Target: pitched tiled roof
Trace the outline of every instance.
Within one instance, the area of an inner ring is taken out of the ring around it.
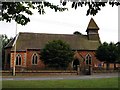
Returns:
[[[50,42],[48,41],[56,40],[60,40],[64,41],[69,44],[72,49],[75,50],[96,50],[97,48],[100,44],[100,40],[96,40],[92,41],[93,40],[88,40],[87,35],[81,35],[65,34],[50,34],[34,33],[29,33],[21,32],[20,34],[19,32],[16,43],[16,47],[17,51],[19,51],[29,49],[43,49],[46,43]],[[11,44],[10,42],[7,46],[13,45],[13,43]],[[14,47],[12,47],[12,50],[14,50]]]

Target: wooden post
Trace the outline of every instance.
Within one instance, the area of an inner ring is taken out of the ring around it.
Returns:
[[[15,71],[16,61],[16,46],[17,34],[17,21],[16,24],[16,29],[15,33],[16,37],[14,43],[15,43],[14,46],[14,57],[13,70],[13,75],[14,77],[16,75]]]
[[[81,74],[80,73],[80,68],[78,64],[77,66],[77,75]]]

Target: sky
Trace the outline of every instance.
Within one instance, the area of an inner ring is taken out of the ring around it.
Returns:
[[[90,16],[86,16],[87,8],[89,7],[78,7],[76,10],[70,7],[69,2],[66,7],[68,7],[68,11],[60,12],[53,12],[55,11],[47,8],[45,8],[45,10],[46,14],[42,15],[39,15],[34,9],[34,15],[30,16],[29,16],[31,21],[27,24],[28,25],[22,26],[17,24],[17,33],[22,32],[27,32],[42,33],[46,33],[63,34],[73,34],[73,32],[78,31],[84,34],[87,34],[86,31],[88,24],[91,18],[93,18],[97,24],[100,29],[99,32],[100,37],[101,41],[101,42],[105,42],[105,41],[109,43],[110,42],[114,42],[114,43],[118,42],[118,6],[112,7],[108,5],[105,7],[100,9],[102,10],[100,11],[94,16],[88,15]],[[2,21],[0,21],[0,34],[5,34],[10,38],[15,36],[16,24],[13,20],[11,23],[7,23]],[[54,2],[55,4],[59,4],[59,2]],[[54,0],[50,0],[52,1]]]

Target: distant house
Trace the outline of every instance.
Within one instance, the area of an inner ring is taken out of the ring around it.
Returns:
[[[69,44],[72,49],[74,52],[74,59],[70,64],[70,68],[75,69],[77,68],[77,65],[81,65],[79,66],[86,65],[91,65],[92,67],[96,67],[97,64],[97,67],[100,62],[100,61],[95,58],[95,52],[98,47],[101,43],[98,32],[99,28],[93,19],[92,17],[89,23],[86,31],[87,33],[86,35],[80,34],[81,35],[69,34],[50,34],[34,33],[20,32],[5,48],[5,69],[11,69],[13,68],[15,57],[16,59],[16,63],[15,61],[16,67],[16,69],[22,70],[21,69],[29,70],[33,69],[32,70],[36,69],[39,70],[46,68],[45,67],[44,63],[40,60],[39,55],[40,51],[44,48],[45,44],[49,42],[48,41],[56,40],[60,40],[64,41]],[[16,45],[16,55],[15,52],[15,43]]]

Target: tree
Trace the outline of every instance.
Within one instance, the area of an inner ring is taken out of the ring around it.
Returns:
[[[1,35],[2,48],[2,68],[4,68],[5,58],[5,47],[13,38],[12,37],[9,39],[6,34],[2,34],[4,35]]]
[[[117,42],[116,44],[117,48],[118,58],[117,57],[117,62],[120,63],[120,42]]]
[[[25,25],[29,22],[30,22],[29,16],[28,18],[25,14],[30,15],[31,15],[33,14],[31,9],[37,9],[39,14],[44,14],[45,12],[44,7],[49,7],[47,8],[54,9],[56,13],[58,11],[63,11],[67,9],[68,8],[63,8],[46,1],[42,2],[44,1],[40,0],[40,2],[33,2],[35,1],[31,2],[33,1],[26,2],[22,1],[24,2],[2,2],[2,18],[0,20],[4,21],[5,19],[7,23],[8,22],[11,22],[11,20],[15,20],[18,24]]]
[[[46,66],[47,65],[49,67],[59,69],[66,69],[67,68],[69,63],[73,60],[73,52],[72,52],[70,47],[67,43],[60,40],[54,40],[52,41],[47,44],[46,44],[44,48],[40,54],[40,57]]]
[[[29,16],[28,18],[25,14],[30,15],[32,15],[33,14],[31,10],[31,8],[33,9],[37,9],[40,14],[44,14],[45,12],[44,7],[49,7],[47,8],[54,9],[56,13],[58,11],[63,11],[68,10],[68,8],[62,7],[58,6],[60,5],[55,5],[47,1],[38,0],[39,2],[30,1],[28,2],[2,2],[2,18],[0,20],[4,21],[5,20],[7,22],[11,22],[11,20],[15,20],[18,24],[25,25],[29,22],[30,22]],[[117,0],[118,1],[112,0],[105,0],[101,1],[97,0],[90,0],[91,2],[86,1],[88,0],[67,0],[69,1],[65,0],[60,0],[60,4],[63,4],[61,5],[66,6],[67,2],[71,1],[72,3],[71,7],[77,9],[77,7],[89,6],[88,7],[87,14],[85,15],[93,15],[93,16],[97,14],[99,10],[100,12],[101,8],[101,7],[105,7],[107,3],[110,3],[108,4],[112,6],[116,6],[120,5],[120,2]]]
[[[77,35],[81,35],[83,34],[78,31],[76,31],[72,34]]]
[[[109,45],[108,51],[109,49],[109,57],[111,58],[109,58],[112,64],[113,62],[114,64],[114,69],[116,69],[116,64],[118,56],[118,52],[116,51],[118,51],[116,45],[117,44],[111,43]]]
[[[89,6],[88,7],[87,14],[85,15],[93,15],[93,16],[97,14],[99,10],[100,12],[101,8],[101,7],[105,7],[108,2],[110,6],[111,4],[112,8],[113,6],[117,6],[120,5],[120,1],[118,0],[114,1],[116,0],[61,0],[61,2],[63,5],[64,7],[67,3],[67,1],[71,1],[72,3],[71,7],[77,9],[77,7]]]
[[[104,43],[100,45],[96,51],[96,55],[97,59],[100,59],[98,60],[103,61],[107,63],[107,66],[106,68],[108,71],[109,67],[109,63],[115,63],[117,59],[118,55],[117,52],[117,48],[115,44],[113,43],[107,44],[109,43],[104,42]]]

